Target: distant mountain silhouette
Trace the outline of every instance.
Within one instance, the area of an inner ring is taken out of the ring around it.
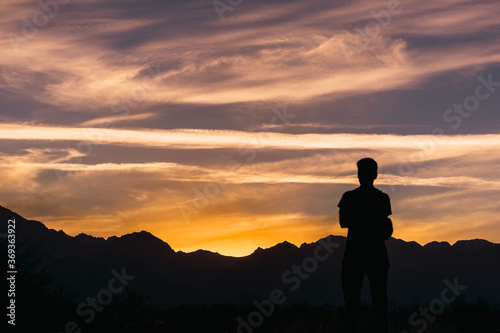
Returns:
[[[232,257],[202,250],[189,253],[174,250],[164,241],[145,231],[104,239],[83,234],[73,237],[62,232],[49,229],[41,222],[28,220],[0,205],[0,233],[6,233],[8,219],[16,219],[16,232],[18,251],[27,251],[31,249],[41,257],[36,263],[49,273],[53,286],[78,303],[107,286],[113,269],[120,271],[124,266],[127,273],[136,277],[130,284],[130,288],[149,299],[152,309],[163,309],[180,305],[248,304],[255,300],[268,299],[271,291],[278,288],[286,292],[287,304],[342,305],[342,296],[340,278],[340,264],[345,243],[345,236],[329,236],[332,242],[340,244],[326,261],[318,263],[318,268],[303,280],[296,291],[290,291],[290,285],[282,280],[282,275],[294,265],[301,265],[305,257],[311,257],[322,240],[312,243],[305,243],[298,247],[285,241],[267,249],[258,248],[250,255],[243,257]],[[429,301],[440,296],[444,278],[452,281],[457,276],[459,283],[469,286],[463,295],[471,300],[480,297],[498,304],[500,300],[500,290],[497,285],[500,280],[500,245],[478,239],[460,241],[452,245],[446,242],[432,242],[423,246],[417,243],[391,238],[386,242],[391,262],[389,278],[389,298],[393,303],[410,304]],[[369,294],[364,290],[364,298]]]

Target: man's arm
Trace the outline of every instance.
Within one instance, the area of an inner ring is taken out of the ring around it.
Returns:
[[[339,220],[341,228],[349,228],[352,224],[353,217],[348,210],[344,208],[340,208],[339,211]]]
[[[339,220],[341,228],[348,228],[352,226],[353,224],[354,216],[353,218],[352,209],[351,210],[349,206],[350,206],[348,192],[346,192],[342,197],[338,205],[339,209]]]
[[[382,237],[385,241],[386,240],[392,236],[393,232],[393,226],[392,221],[388,216],[392,214],[392,212],[389,195],[385,194],[384,201],[384,206],[385,206],[383,215],[385,216],[382,220],[382,225],[381,223],[382,229],[381,228],[382,233]]]

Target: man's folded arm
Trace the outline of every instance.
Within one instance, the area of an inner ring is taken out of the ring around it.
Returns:
[[[347,210],[344,208],[340,208],[339,213],[339,220],[341,228],[348,228],[352,226],[352,222],[353,218],[352,213],[351,213]]]
[[[345,192],[347,193],[344,193],[339,203],[338,202],[339,212],[339,220],[341,228],[348,228],[352,226],[352,220],[353,220],[351,207],[350,202],[349,192]]]
[[[383,221],[383,239],[386,240],[392,236],[393,232],[393,226],[392,221],[389,217],[385,217]]]

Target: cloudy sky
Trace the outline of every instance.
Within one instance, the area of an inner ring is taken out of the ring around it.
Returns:
[[[0,205],[74,236],[82,232],[103,238],[147,229],[177,250],[192,251],[201,248],[231,255],[244,255],[286,240],[298,245],[332,234],[347,234],[338,226],[337,205],[342,193],[357,186],[355,161],[365,156],[374,157],[380,164],[377,186],[391,196],[395,237],[421,243],[481,238],[500,243],[500,129],[500,3],[496,0],[399,1],[395,0],[265,0],[177,1],[161,0],[1,0],[0,32]]]

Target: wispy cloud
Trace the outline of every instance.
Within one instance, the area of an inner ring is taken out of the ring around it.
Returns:
[[[97,118],[85,121],[80,124],[83,127],[87,127],[106,128],[114,125],[110,124],[126,122],[132,122],[138,120],[151,119],[158,115],[151,113],[142,113],[140,114],[131,115],[125,116],[121,115],[106,117]]]
[[[300,134],[292,134],[268,132],[248,132],[224,130],[203,130],[193,129],[159,130],[152,129],[136,130],[100,128],[75,128],[10,124],[0,124],[0,139],[15,140],[47,140],[51,141],[62,140],[79,141],[84,140],[93,141],[97,143],[135,145],[158,147],[207,148],[207,149],[220,148],[260,147],[265,148],[288,149],[328,149],[351,148],[376,149],[393,148],[428,149],[427,145],[434,145],[433,149],[446,148],[450,151],[468,149],[475,149],[479,147],[492,148],[496,146],[500,137],[496,134],[472,135],[407,135],[353,134],[346,133],[336,134],[320,134],[316,133]]]

